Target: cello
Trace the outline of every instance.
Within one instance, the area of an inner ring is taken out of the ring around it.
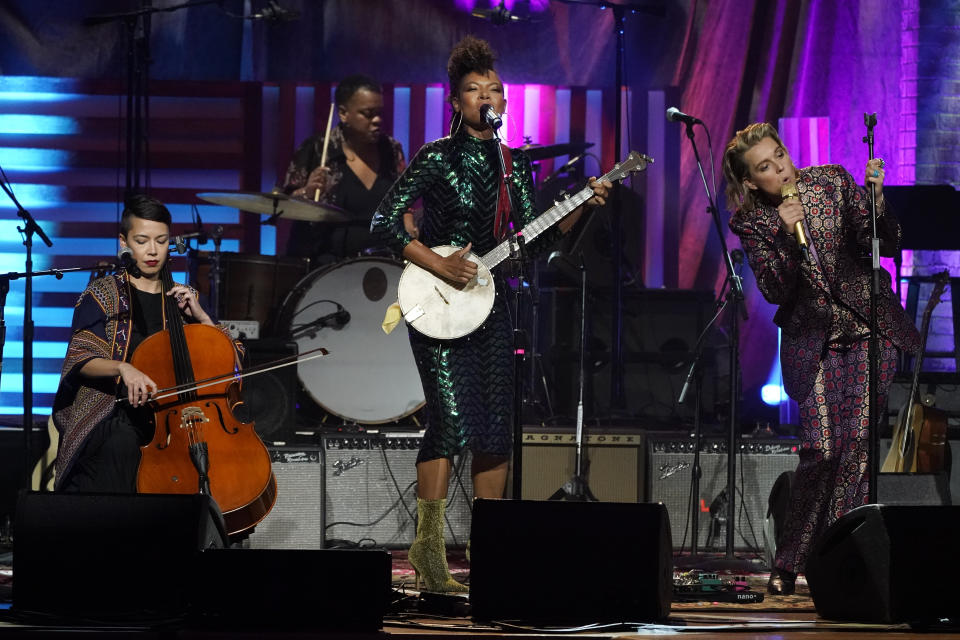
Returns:
[[[241,403],[239,375],[223,376],[224,371],[239,371],[233,341],[217,327],[201,324],[185,324],[176,301],[166,294],[174,285],[168,264],[162,267],[161,278],[164,295],[164,329],[146,338],[133,353],[130,363],[154,380],[159,388],[173,387],[182,391],[151,400],[155,436],[142,448],[137,477],[137,493],[209,494],[220,507],[228,535],[235,536],[251,529],[268,514],[276,499],[276,484],[268,451],[256,433],[252,422],[246,424],[235,417],[233,409]],[[196,385],[196,380],[219,379],[216,384]]]
[[[921,401],[919,393],[919,375],[922,367],[932,313],[939,303],[949,278],[949,271],[945,270],[935,276],[935,284],[923,315],[921,334],[921,345],[914,366],[911,388],[908,398],[899,412],[889,452],[881,468],[881,472],[932,473],[944,470],[947,435],[947,418],[945,412]]]

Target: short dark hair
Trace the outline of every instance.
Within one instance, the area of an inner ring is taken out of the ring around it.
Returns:
[[[120,229],[123,236],[127,235],[132,227],[131,218],[135,216],[141,219],[165,223],[168,227],[172,226],[172,217],[166,206],[156,198],[143,194],[133,194],[126,199],[124,209],[121,216]]]
[[[452,50],[447,63],[447,71],[450,84],[451,97],[457,94],[462,78],[470,73],[484,74],[494,70],[494,64],[497,56],[488,42],[473,36],[465,36]]]
[[[335,102],[338,107],[345,106],[358,90],[365,89],[377,94],[382,94],[382,88],[378,81],[369,76],[361,74],[355,74],[342,79],[338,84],[335,91]]]

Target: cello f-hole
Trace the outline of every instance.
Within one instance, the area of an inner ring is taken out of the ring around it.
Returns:
[[[218,416],[218,420],[220,424],[223,431],[229,435],[236,435],[239,431],[239,427],[234,427],[232,430],[226,425],[222,411],[218,403],[208,401],[206,404],[207,407],[212,407],[216,409]]]

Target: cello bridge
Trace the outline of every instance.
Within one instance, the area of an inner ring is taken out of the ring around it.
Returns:
[[[191,428],[198,423],[209,422],[209,418],[204,413],[200,407],[191,406],[184,408],[181,414],[181,427],[187,429]]]

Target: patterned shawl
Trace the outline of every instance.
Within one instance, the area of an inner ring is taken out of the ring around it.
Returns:
[[[57,456],[55,489],[66,478],[83,444],[95,427],[112,413],[116,405],[116,397],[119,378],[92,379],[81,376],[80,371],[84,364],[95,357],[127,362],[131,355],[128,351],[132,328],[131,293],[126,271],[92,281],[76,303],[72,325],[72,335],[62,369],[60,384],[54,401],[53,418],[60,435],[60,442]],[[245,353],[241,343],[234,341],[239,360]],[[229,337],[228,329],[222,324],[217,327]]]

